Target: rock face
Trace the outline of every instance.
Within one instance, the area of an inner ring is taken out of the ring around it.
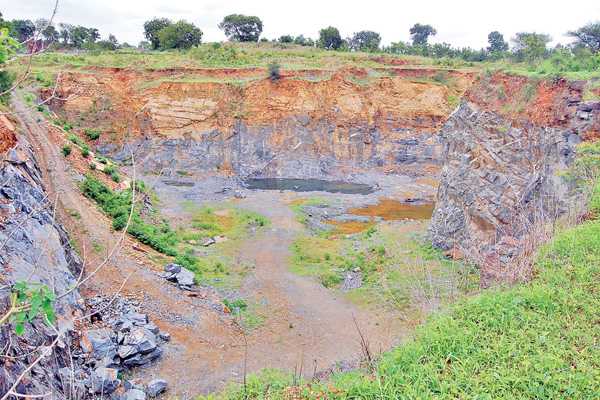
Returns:
[[[0,339],[5,357],[0,357],[0,398],[10,389],[20,375],[38,356],[45,346],[50,351],[14,389],[20,395],[38,395],[49,393],[53,399],[77,399],[92,395],[110,395],[121,383],[117,373],[128,368],[144,365],[158,359],[162,354],[161,344],[169,335],[161,331],[132,305],[120,298],[108,299],[92,298],[87,301],[92,310],[104,310],[93,315],[106,323],[102,327],[81,332],[74,328],[73,320],[88,313],[78,291],[71,289],[76,285],[81,266],[79,258],[70,245],[66,232],[54,218],[54,205],[48,201],[42,182],[41,174],[30,147],[22,138],[3,155],[0,170],[0,311],[3,315],[8,306],[11,286],[20,281],[45,285],[54,290],[57,299],[54,306],[57,316],[54,330],[37,318],[26,324],[24,336],[16,336],[13,323],[0,326]],[[129,394],[132,399],[142,399],[143,392]],[[61,335],[55,346],[49,347],[57,339],[57,330]]]
[[[476,104],[482,88],[474,88],[474,95],[467,94],[467,98],[451,116],[442,129],[440,134],[444,147],[443,165],[436,206],[429,230],[434,245],[440,249],[456,251],[480,265],[483,286],[496,281],[509,281],[522,278],[516,270],[519,257],[532,250],[540,227],[555,220],[575,205],[568,182],[559,176],[559,172],[567,168],[574,159],[575,146],[582,141],[589,132],[598,131],[600,124],[599,104],[581,102],[581,90],[560,81],[554,90],[552,99],[546,101],[546,112],[537,119],[533,114],[521,119],[503,114],[498,104]],[[536,102],[540,103],[546,87],[538,86]]]
[[[208,72],[188,70],[189,82],[178,82],[173,72],[117,70],[104,71],[97,69],[92,73],[67,73],[61,81],[61,96],[77,93],[76,97],[63,104],[55,104],[57,110],[69,116],[88,115],[90,125],[104,125],[103,130],[120,130],[120,126],[130,126],[138,137],[132,146],[144,172],[160,172],[163,176],[184,171],[191,174],[214,172],[244,176],[303,178],[341,177],[353,172],[380,170],[427,175],[438,171],[441,147],[435,134],[455,106],[448,99],[461,96],[474,78],[470,74],[447,71],[395,69],[382,76],[370,77],[368,71],[359,69],[334,71],[328,78],[313,81],[315,71],[291,72],[276,83],[267,78],[266,72],[241,70],[234,72],[246,79],[249,72],[255,75],[248,83],[238,87],[222,82],[202,82]],[[122,150],[119,139],[99,147],[99,151],[123,162],[129,158],[129,149]],[[105,103],[112,106],[104,108],[98,106]],[[131,113],[132,108],[141,111],[135,114]]]
[[[55,305],[57,316],[56,327],[63,335],[50,354],[34,367],[30,377],[19,384],[15,390],[22,394],[35,394],[52,393],[53,397],[59,399],[83,394],[82,388],[65,384],[68,374],[63,369],[70,365],[69,348],[72,344],[73,328],[69,321],[73,315],[79,313],[79,293],[75,290],[64,296],[75,283],[81,267],[79,259],[70,246],[66,232],[53,218],[53,206],[44,193],[41,176],[30,147],[25,141],[20,141],[3,155],[0,167],[0,287],[0,310],[6,310],[11,285],[18,281],[44,284],[52,288],[59,297]],[[33,347],[50,345],[56,337],[56,333],[38,318],[26,325],[24,336],[16,337],[13,324],[6,324],[0,327],[0,340],[5,355],[17,358],[0,358],[0,397],[5,394],[25,368],[37,357],[36,353],[30,354]],[[3,130],[11,128],[4,125]],[[29,357],[22,356],[30,353]]]

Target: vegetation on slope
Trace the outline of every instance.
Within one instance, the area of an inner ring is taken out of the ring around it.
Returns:
[[[141,242],[145,244],[179,264],[195,272],[198,280],[221,279],[231,273],[225,264],[225,258],[219,257],[199,257],[195,255],[195,250],[205,239],[220,235],[227,235],[230,240],[240,237],[247,228],[253,226],[261,227],[267,225],[268,221],[263,216],[244,210],[234,210],[226,215],[219,216],[210,208],[205,207],[194,211],[190,227],[185,229],[175,229],[155,211],[150,216],[142,217],[140,203],[136,201],[131,217],[127,232]],[[100,207],[112,220],[114,230],[124,230],[127,224],[131,210],[132,194],[132,188],[116,192],[94,177],[89,174],[81,184],[81,189],[84,195],[97,203]],[[138,181],[136,185],[136,195],[140,196],[147,191],[143,183]]]

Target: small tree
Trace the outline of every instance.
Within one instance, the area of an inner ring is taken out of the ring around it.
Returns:
[[[577,45],[588,48],[594,53],[600,52],[600,22],[594,22],[596,23],[591,23],[574,31],[569,32],[568,35],[577,39]]]
[[[525,61],[532,62],[545,56],[547,51],[547,44],[551,41],[551,37],[549,35],[536,33],[520,32],[512,39],[514,46],[513,50],[516,57],[519,61]]]
[[[160,41],[158,36],[158,32],[172,24],[170,20],[166,18],[154,18],[149,20],[144,23],[144,34],[146,38],[151,44],[152,49],[158,49],[160,45]]]
[[[16,38],[21,42],[28,40],[32,36],[33,36],[36,30],[35,24],[30,20],[12,20],[12,28],[11,35]]]
[[[320,30],[318,44],[319,47],[329,50],[337,50],[342,46],[343,42],[339,30],[336,28],[331,26]]]
[[[314,46],[314,42],[313,39],[309,38],[305,38],[303,35],[299,35],[294,39],[294,43],[298,45],[305,46],[310,46],[310,47]]]
[[[281,43],[292,43],[294,42],[294,38],[290,35],[283,35],[277,40]]]
[[[59,32],[59,36],[62,41],[63,45],[66,46],[71,42],[71,31],[73,30],[74,26],[70,24],[62,23],[59,24],[60,29]]]
[[[418,23],[411,28],[409,32],[414,46],[425,46],[428,44],[428,40],[430,36],[435,36],[438,32],[430,25],[426,25]]]
[[[86,47],[91,47],[90,45],[94,44],[99,37],[100,37],[98,29],[94,28],[89,28],[82,26],[69,26],[70,29],[68,37],[72,46],[76,48],[82,48],[86,45]]]
[[[111,34],[109,34],[108,39],[108,41],[114,45],[116,47],[119,45],[118,41],[115,35]]]
[[[488,41],[489,45],[487,49],[489,53],[494,54],[500,54],[506,52],[509,48],[508,43],[504,39],[503,35],[499,31],[494,31],[489,33],[488,37]]]
[[[174,24],[169,25],[158,32],[158,36],[161,49],[170,49],[174,48],[183,49],[191,48],[200,44],[203,34],[201,30],[193,24],[184,20],[180,20]]]
[[[261,33],[263,29],[263,24],[259,17],[253,16],[248,16],[240,14],[232,14],[225,17],[222,22],[218,25],[219,29],[223,30],[228,39],[233,41],[248,42],[258,42]]]
[[[352,50],[359,51],[373,52],[378,50],[381,42],[381,37],[378,33],[371,31],[361,31],[354,34],[353,36],[349,41],[349,46]]]

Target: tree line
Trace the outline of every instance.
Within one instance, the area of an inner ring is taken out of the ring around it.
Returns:
[[[552,37],[546,34],[533,32],[519,32],[511,39],[512,47],[505,39],[502,33],[495,31],[490,32],[487,38],[488,46],[479,50],[468,47],[454,47],[447,43],[429,43],[430,39],[438,33],[432,25],[418,23],[412,26],[409,31],[411,40],[407,42],[399,41],[387,46],[381,46],[382,37],[379,33],[368,30],[359,31],[344,39],[338,29],[332,26],[321,29],[317,39],[308,38],[303,36],[283,35],[276,39],[270,40],[262,37],[263,23],[259,17],[239,14],[232,14],[225,17],[218,26],[230,41],[243,42],[271,42],[321,48],[327,50],[346,51],[381,52],[400,55],[415,55],[436,58],[458,58],[468,61],[482,61],[509,58],[519,61],[531,61],[547,57],[556,53],[567,53],[576,55],[597,54],[600,50],[600,22],[590,23],[567,34],[576,40],[568,46],[559,45],[552,49],[548,47]],[[44,47],[83,49],[99,49],[112,50],[122,47],[131,47],[126,43],[120,44],[114,35],[109,35],[105,40],[101,39],[97,28],[61,23],[57,27],[43,19],[35,21],[18,19],[10,21],[3,20],[0,12],[0,28],[6,28],[10,36],[21,42],[25,42],[36,34]],[[197,46],[202,43],[203,32],[199,27],[185,20],[173,21],[166,18],[154,18],[145,22],[143,27],[146,40],[141,42],[138,47],[144,49],[162,50],[167,49],[185,49]]]
[[[119,47],[128,46],[126,43],[120,45],[114,34],[109,34],[107,38],[102,40],[98,29],[93,27],[88,27],[63,23],[56,25],[51,23],[45,19],[39,19],[34,21],[27,19],[4,20],[0,11],[0,29],[4,29],[9,35],[20,43],[24,44],[26,49],[33,50],[37,50],[44,48],[52,47],[56,49],[68,49],[66,48],[91,50],[95,49],[114,50]]]

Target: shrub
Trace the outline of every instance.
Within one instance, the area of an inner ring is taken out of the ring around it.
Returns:
[[[89,157],[90,153],[89,148],[85,147],[83,147],[81,151],[81,155],[85,158]]]
[[[85,135],[91,140],[97,140],[100,136],[101,135],[100,131],[92,129],[85,129]]]
[[[92,162],[92,163],[89,164],[89,168],[92,170],[96,170],[96,164]]]
[[[115,230],[121,230],[125,228],[131,211],[131,203],[132,193],[131,189],[124,190],[120,192],[113,191],[97,179],[92,176],[86,176],[85,180],[79,185],[84,195],[97,203],[104,212],[113,219],[112,225]],[[147,223],[142,219],[137,208],[134,207],[130,225],[129,226],[127,232],[141,242],[148,245],[159,252],[171,256],[177,256],[178,254],[174,247],[177,243],[176,233],[166,223],[162,225],[158,226]]]
[[[62,154],[66,157],[70,155],[71,153],[71,146],[67,144],[65,144],[62,148]]]
[[[68,136],[68,140],[73,143],[80,146],[83,146],[84,144],[81,140],[80,138],[73,134],[71,134]]]
[[[108,165],[104,168],[103,172],[107,175],[113,175],[114,173],[118,173],[118,172],[117,168],[113,165]],[[104,164],[106,164],[105,162]]]
[[[117,171],[113,171],[110,175],[111,178],[114,182],[119,183],[120,181],[120,176]]]
[[[281,79],[280,69],[280,65],[278,63],[274,62],[270,64],[269,64],[268,68],[269,72],[269,77],[272,81],[276,81],[280,79]]]

